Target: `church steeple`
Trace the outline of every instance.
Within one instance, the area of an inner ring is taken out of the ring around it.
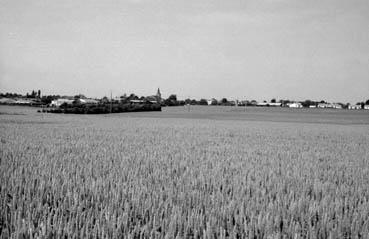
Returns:
[[[161,93],[159,88],[158,88],[156,96],[158,103],[161,103]]]

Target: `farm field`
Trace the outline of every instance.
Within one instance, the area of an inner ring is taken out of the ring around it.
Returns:
[[[41,114],[34,108],[0,106],[0,238],[15,237],[134,238],[369,238],[369,111],[225,107],[191,107],[190,111],[183,107],[165,108],[160,112],[127,113],[106,115],[75,115]]]

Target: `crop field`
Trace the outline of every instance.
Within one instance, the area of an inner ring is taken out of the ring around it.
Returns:
[[[369,238],[369,111],[323,110],[217,107],[194,107],[189,110],[182,107],[164,108],[163,112],[129,113],[106,115],[61,115],[36,113],[36,108],[10,107],[0,106],[0,238],[231,238]]]

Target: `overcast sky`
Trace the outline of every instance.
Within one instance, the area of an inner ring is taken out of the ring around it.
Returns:
[[[175,92],[179,98],[217,98],[269,100],[273,98],[302,100],[306,99],[348,102],[355,102],[369,99],[369,0],[177,0],[0,0],[0,92],[25,92],[40,89],[45,94],[64,94],[71,95],[79,93],[94,97],[109,95],[111,89],[114,96],[133,92],[139,95],[154,95],[159,86],[164,97]]]

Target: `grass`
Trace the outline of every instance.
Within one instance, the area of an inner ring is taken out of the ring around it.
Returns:
[[[250,114],[229,108],[195,108],[189,113],[182,108],[168,108],[159,113],[122,114],[111,116],[87,116],[39,114],[20,108],[0,108],[1,112],[13,112],[0,115],[1,140],[0,145],[0,233],[2,238],[13,237],[138,238],[357,238],[369,238],[369,126],[366,122],[367,113],[349,113],[337,111],[318,117],[316,111],[302,113],[306,117],[292,116],[290,112],[261,109],[250,110]],[[352,122],[350,114],[358,114]],[[13,114],[20,111],[26,115]]]

